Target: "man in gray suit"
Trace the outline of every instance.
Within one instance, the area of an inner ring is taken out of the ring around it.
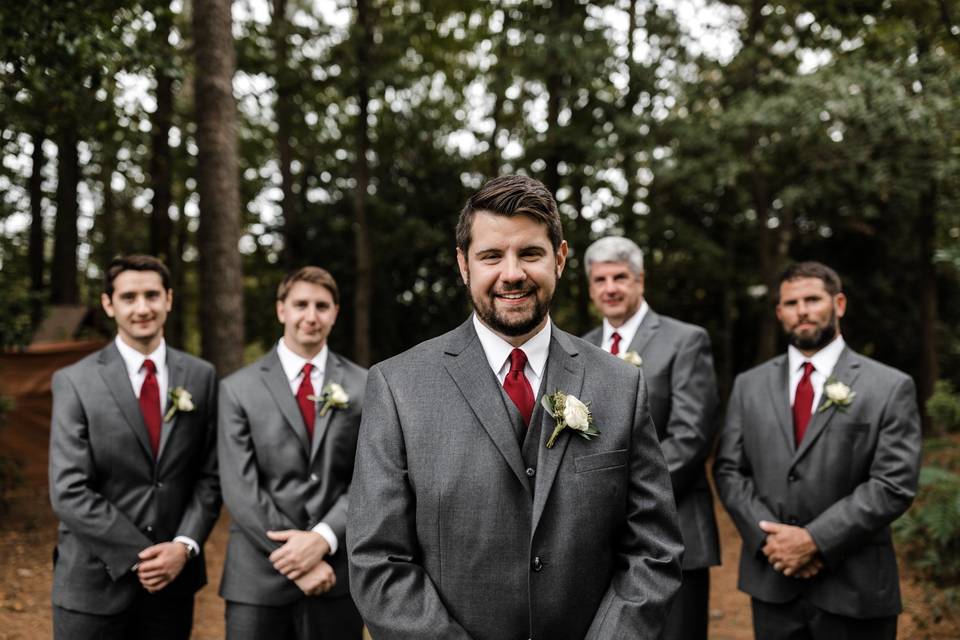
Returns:
[[[751,596],[755,634],[761,640],[810,638],[879,640],[896,637],[896,618],[901,609],[897,565],[888,525],[908,508],[916,492],[920,462],[921,436],[914,384],[910,376],[856,353],[846,345],[839,331],[847,301],[836,272],[817,262],[804,262],[789,267],[781,277],[776,312],[790,344],[787,352],[744,373],[736,378],[714,468],[717,489],[742,536],[739,587]]]
[[[643,253],[635,243],[627,238],[611,236],[595,241],[584,255],[591,299],[604,318],[603,324],[583,336],[585,340],[642,368],[647,385],[651,415],[671,475],[685,550],[683,558],[683,582],[671,609],[663,637],[667,640],[706,640],[708,627],[709,567],[720,564],[719,545],[711,491],[706,477],[705,461],[712,449],[717,426],[718,398],[709,336],[703,328],[660,315],[650,309],[645,299]]]
[[[226,603],[226,630],[229,640],[272,638],[342,640],[360,639],[362,622],[349,594],[344,544],[348,503],[367,370],[328,349],[327,340],[339,312],[339,292],[335,280],[326,270],[310,265],[288,274],[278,287],[276,310],[284,335],[266,356],[225,379],[221,384],[218,447],[224,501],[233,518],[220,592]]]
[[[102,306],[117,323],[117,337],[109,346],[54,374],[49,464],[49,493],[54,512],[60,520],[52,589],[54,638],[62,639],[188,639],[192,625],[194,593],[207,582],[201,549],[220,511],[215,445],[216,377],[212,365],[167,346],[163,337],[164,324],[173,301],[169,270],[155,257],[134,255],[114,260],[106,270]]]
[[[568,254],[555,201],[542,184],[525,176],[506,176],[489,181],[466,203],[457,226],[457,254],[461,275],[469,291],[476,313],[458,328],[371,368],[351,499],[349,545],[352,590],[375,639],[545,639],[658,638],[680,576],[681,543],[667,470],[651,423],[642,371],[554,327],[547,313]]]

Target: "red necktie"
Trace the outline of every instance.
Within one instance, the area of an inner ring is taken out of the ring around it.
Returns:
[[[514,348],[510,355],[511,364],[510,369],[504,380],[503,387],[521,414],[525,425],[528,426],[532,415],[534,404],[534,398],[531,385],[524,374],[524,368],[527,361],[525,353],[520,349]]]
[[[795,396],[793,407],[794,432],[796,445],[799,446],[804,436],[812,414],[814,391],[810,378],[815,367],[809,362],[805,362],[803,365],[804,372],[797,386]]]
[[[304,422],[309,440],[313,438],[316,408],[315,399],[312,398],[314,391],[311,381],[311,372],[314,366],[310,363],[306,363],[303,368],[303,378],[297,392],[296,397]]]
[[[154,458],[155,460],[159,451],[162,421],[161,412],[159,386],[156,374],[156,364],[150,359],[146,359],[141,367],[147,371],[140,391],[139,402]]]
[[[613,332],[611,337],[612,345],[611,343],[610,353],[615,356],[619,355],[619,346],[621,339],[620,333]]]

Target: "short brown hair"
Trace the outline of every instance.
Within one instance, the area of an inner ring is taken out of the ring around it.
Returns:
[[[164,290],[168,291],[172,288],[170,271],[163,262],[154,256],[138,254],[116,257],[109,264],[104,275],[104,293],[111,299],[114,291],[113,281],[123,272],[128,270],[139,271],[154,271],[160,275]]]
[[[472,223],[477,212],[482,211],[503,216],[525,215],[546,226],[549,238],[555,252],[563,240],[562,227],[555,199],[546,187],[538,180],[522,175],[508,175],[491,179],[482,185],[479,191],[469,198],[460,214],[456,228],[456,247],[466,254],[470,246]]]
[[[785,282],[803,278],[814,278],[819,279],[824,283],[824,287],[828,294],[832,296],[842,292],[842,282],[839,276],[833,269],[822,263],[814,261],[805,261],[792,264],[782,273],[779,279],[778,285],[782,285]],[[779,298],[779,289],[777,298]]]
[[[332,275],[326,270],[320,267],[314,266],[306,266],[287,274],[278,286],[277,295],[277,301],[284,301],[293,285],[297,282],[306,282],[324,287],[330,292],[335,305],[339,306],[339,293],[336,281]]]

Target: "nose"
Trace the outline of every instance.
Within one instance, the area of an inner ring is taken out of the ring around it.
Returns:
[[[513,254],[507,254],[502,263],[501,280],[507,282],[518,282],[526,279],[526,275],[519,257]]]
[[[145,297],[143,296],[136,296],[134,304],[134,311],[138,314],[146,314],[149,310],[149,306]]]

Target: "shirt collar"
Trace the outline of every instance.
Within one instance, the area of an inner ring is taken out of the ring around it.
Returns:
[[[791,372],[795,372],[801,367],[803,363],[808,361],[812,363],[816,371],[828,377],[831,375],[842,352],[845,346],[842,336],[838,335],[833,341],[809,357],[805,356],[801,351],[792,345],[788,345],[788,362]]]
[[[649,309],[646,299],[642,299],[641,304],[636,312],[619,327],[615,329],[610,323],[606,316],[603,321],[603,345],[607,344],[610,340],[614,330],[621,336],[621,350],[627,349]]]
[[[120,354],[124,362],[130,377],[135,376],[141,369],[145,360],[149,359],[153,361],[159,373],[165,369],[167,352],[164,338],[162,337],[159,345],[154,351],[149,354],[145,355],[135,349],[123,341],[119,334],[115,337],[115,343]]]
[[[316,368],[318,375],[323,376],[328,354],[328,345],[325,343],[321,350],[311,359],[306,359],[292,351],[281,338],[278,342],[277,347],[277,353],[285,375],[291,383],[300,375],[305,364],[309,362]]]
[[[490,366],[495,373],[499,373],[509,358],[514,347],[479,320],[475,312],[472,317],[474,326]],[[533,372],[538,378],[542,378],[549,350],[552,322],[548,317],[547,321],[540,331],[519,347],[526,355],[527,361]]]

